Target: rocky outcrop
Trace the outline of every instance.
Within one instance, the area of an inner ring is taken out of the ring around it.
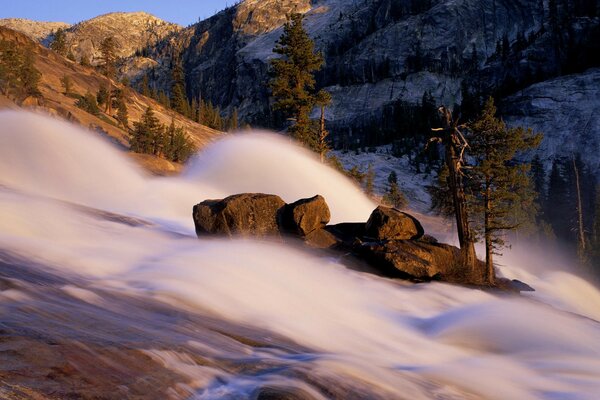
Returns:
[[[537,153],[550,171],[553,155],[571,156],[579,153],[586,165],[594,172],[600,172],[600,110],[600,68],[594,68],[579,74],[568,75],[533,85],[506,99],[502,103],[505,121],[510,125],[518,125],[530,127],[536,131],[545,134]]]
[[[280,236],[281,214],[286,203],[278,196],[263,194],[240,194],[228,197],[222,200],[207,200],[193,207],[193,216],[197,235],[201,236],[209,234],[231,236],[237,235],[262,237],[267,236]]]
[[[330,220],[330,211],[327,204],[322,196],[318,195],[311,198],[299,200],[286,206],[283,215],[283,222],[286,229],[301,236],[306,236],[314,231],[323,229]]]
[[[459,249],[453,246],[439,243],[429,236],[424,236],[424,231],[418,220],[406,213],[387,207],[378,207],[366,223],[348,223],[326,226],[329,219],[329,209],[323,197],[319,195],[290,204],[285,204],[282,199],[275,195],[263,194],[237,194],[221,200],[207,200],[193,207],[193,217],[198,237],[202,238],[208,235],[257,237],[262,238],[268,237],[286,241],[302,241],[309,247],[341,252],[353,255],[355,259],[367,263],[382,275],[422,281],[439,280],[469,284],[478,283],[469,277],[461,266]]]
[[[371,214],[365,228],[365,236],[379,240],[415,240],[421,238],[424,233],[424,229],[418,220],[410,215],[390,207],[380,206]]]
[[[58,29],[67,29],[72,25],[61,22],[52,22],[34,21],[26,19],[16,18],[8,18],[4,19],[0,19],[0,25],[16,31],[24,33],[32,39],[39,42],[43,42],[51,37],[52,33]]]

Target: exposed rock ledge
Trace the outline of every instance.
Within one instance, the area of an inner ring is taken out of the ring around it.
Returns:
[[[254,193],[244,193],[217,200],[206,200],[193,207],[193,217],[198,237],[219,236],[266,237],[281,241],[302,240],[307,246],[347,253],[371,266],[381,275],[420,281],[438,280],[471,285],[476,283],[461,266],[459,248],[439,242],[433,237],[426,235],[420,222],[412,216],[396,209],[382,206],[376,207],[366,223],[346,223],[327,225],[330,219],[330,212],[324,198],[319,195],[287,204],[277,195]],[[500,280],[502,287],[523,290],[515,284]]]

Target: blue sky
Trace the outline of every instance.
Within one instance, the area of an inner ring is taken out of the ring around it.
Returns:
[[[76,23],[105,13],[119,11],[145,11],[165,20],[178,23],[185,26],[197,22],[199,18],[203,19],[210,16],[223,9],[227,5],[232,5],[235,0],[105,0],[0,0],[0,18],[24,18],[43,21],[58,21],[70,23]]]

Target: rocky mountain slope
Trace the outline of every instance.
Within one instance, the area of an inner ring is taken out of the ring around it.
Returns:
[[[132,57],[141,58],[141,50],[152,45],[171,34],[182,30],[181,26],[163,20],[145,12],[115,12],[106,14],[72,25],[59,22],[40,22],[13,18],[0,20],[0,26],[5,26],[11,29],[22,32],[45,45],[50,45],[53,39],[53,32],[59,28],[65,29],[67,50],[72,52],[78,62],[84,56],[94,65],[100,57],[99,45],[106,37],[114,37],[117,43],[117,56],[128,58]]]
[[[61,29],[67,29],[72,25],[61,22],[48,22],[36,21],[19,18],[6,18],[4,19],[0,19],[0,25],[26,34],[28,36],[34,40],[41,42],[49,38],[53,32],[60,28]]]
[[[24,34],[0,26],[0,40],[9,41],[22,48],[29,46],[35,54],[35,66],[41,73],[39,88],[42,98],[27,98],[20,106],[37,111],[51,114],[85,126],[98,133],[107,136],[122,148],[127,149],[129,145],[129,133],[118,125],[114,116],[102,114],[95,116],[75,106],[77,100],[73,94],[83,95],[88,92],[95,95],[102,84],[108,86],[107,78],[96,72],[94,68],[81,66],[36,43]],[[113,82],[113,86],[125,89],[130,125],[139,120],[148,106],[152,107],[161,123],[168,125],[173,118],[177,126],[183,126],[196,147],[201,148],[220,135],[221,133],[194,122],[170,110],[166,109],[155,101],[117,83]],[[153,156],[128,153],[137,161],[152,172],[161,174],[178,171],[182,166]],[[60,79],[67,75],[72,83],[71,96],[65,95]],[[17,104],[0,94],[0,108],[18,108]]]
[[[167,22],[145,12],[124,13],[118,12],[103,15],[78,23],[67,30],[66,35],[67,46],[73,53],[78,61],[82,57],[88,57],[93,65],[100,56],[99,46],[103,39],[112,36],[117,41],[118,57],[131,57],[137,51],[154,44],[159,40],[181,29],[179,25]]]
[[[147,71],[152,86],[168,91],[171,83],[169,67],[175,58],[181,59],[185,70],[189,98],[200,96],[221,106],[227,113],[237,108],[242,119],[257,125],[271,125],[273,120],[266,83],[268,79],[268,60],[274,56],[271,50],[282,31],[283,13],[295,11],[305,13],[305,26],[326,58],[326,66],[318,77],[318,83],[333,94],[333,103],[327,110],[326,117],[336,145],[346,147],[380,144],[391,137],[404,135],[393,122],[400,114],[404,105],[419,103],[426,93],[431,93],[436,103],[452,106],[462,103],[467,91],[494,95],[501,100],[533,84],[571,73],[578,74],[591,67],[600,66],[597,56],[599,43],[592,39],[600,33],[600,19],[594,6],[597,0],[575,2],[570,0],[551,2],[535,0],[437,0],[422,2],[403,0],[317,0],[261,1],[244,1],[157,44],[149,54],[159,64]],[[589,107],[572,109],[573,120],[566,118],[565,123],[572,126]],[[546,124],[544,130],[558,130],[562,127]]]

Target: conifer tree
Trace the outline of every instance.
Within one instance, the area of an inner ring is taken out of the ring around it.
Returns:
[[[531,165],[519,161],[518,157],[521,153],[535,148],[541,143],[542,135],[533,133],[531,129],[525,129],[521,127],[507,128],[504,122],[496,117],[496,108],[491,96],[486,102],[479,118],[468,125],[469,156],[473,158],[473,164],[468,173],[470,207],[475,224],[474,229],[483,236],[486,250],[486,262],[485,281],[491,283],[495,281],[493,257],[505,244],[503,233],[518,228],[523,221],[514,220],[514,209],[521,207],[521,203],[532,204],[535,195],[528,172]]]
[[[24,53],[23,63],[19,71],[21,91],[23,99],[29,96],[33,96],[36,97],[41,96],[38,85],[41,78],[41,74],[35,66],[35,58],[33,50],[31,47],[27,47]]]
[[[397,179],[397,175],[395,171],[391,171],[388,177],[388,186],[385,194],[383,198],[384,202],[389,205],[398,209],[406,208],[407,204],[407,201],[404,195],[399,188]]]
[[[368,166],[365,178],[365,191],[367,195],[367,196],[372,197],[374,194],[374,188],[375,172],[372,164],[371,162]]]
[[[185,83],[185,76],[183,68],[180,61],[176,61],[173,68],[172,73],[172,81],[170,101],[171,108],[181,114],[185,116],[189,116],[189,105],[186,94]]]
[[[62,28],[58,28],[54,34],[54,39],[50,46],[52,50],[53,50],[63,56],[66,56],[67,52],[66,38],[66,34]]]
[[[66,95],[69,95],[71,92],[72,87],[72,83],[71,79],[68,75],[64,75],[61,79],[61,84],[64,89],[64,92],[62,92]]]
[[[152,108],[148,107],[145,111],[140,121],[134,123],[134,129],[131,135],[130,142],[130,149],[135,152],[149,154],[155,154],[159,149],[158,143],[162,141],[162,136],[164,129],[155,115]]]
[[[118,122],[125,128],[128,129],[128,110],[126,102],[124,90],[119,90],[116,97],[117,117]]]
[[[96,95],[97,103],[100,105],[105,105],[108,100],[109,93],[105,85],[101,85]]]
[[[76,103],[76,106],[93,115],[99,115],[100,111],[95,96],[88,91],[84,96],[79,98]]]
[[[273,52],[282,57],[271,60],[272,79],[269,84],[272,93],[276,100],[274,108],[283,112],[285,116],[293,120],[293,124],[289,131],[297,140],[312,148],[316,148],[317,138],[311,132],[309,115],[315,106],[317,101],[315,89],[315,82],[314,73],[322,67],[324,61],[322,54],[314,51],[314,42],[308,35],[303,26],[303,15],[296,13],[289,15],[285,24],[283,33],[277,42]]]
[[[111,99],[112,97],[112,79],[114,79],[116,75],[116,63],[117,59],[116,52],[117,43],[113,37],[108,37],[101,42],[100,49],[103,63],[101,69],[103,73],[108,79],[108,98]],[[112,101],[106,101],[106,109],[105,111],[109,114],[111,114]]]

